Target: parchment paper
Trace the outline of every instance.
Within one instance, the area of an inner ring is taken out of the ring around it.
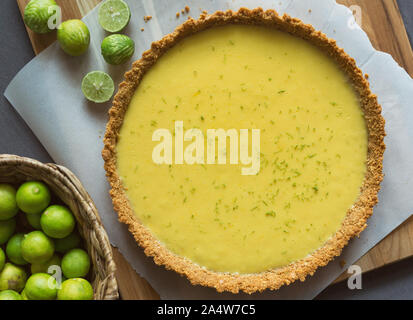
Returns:
[[[207,0],[126,0],[131,7],[132,19],[125,32],[136,41],[136,50],[133,60],[138,59],[150,46],[151,42],[170,32],[186,19],[186,15],[176,18],[175,14],[187,5],[191,8],[189,15],[197,17],[203,9],[212,12],[217,10],[236,9],[242,6],[253,8],[259,6],[276,9],[281,14],[285,12],[314,26],[336,40],[358,63],[364,72],[369,74],[372,91],[378,95],[386,122],[387,137],[384,164],[385,177],[379,197],[380,201],[374,212],[367,229],[344,250],[342,256],[316,272],[315,276],[302,283],[296,283],[278,291],[249,295],[218,294],[212,289],[192,286],[186,279],[155,265],[136,244],[126,227],[118,222],[110,200],[101,157],[102,141],[109,104],[96,105],[85,100],[80,89],[81,78],[90,70],[103,70],[109,72],[118,84],[130,64],[118,67],[112,67],[106,64],[100,54],[100,42],[107,34],[98,26],[96,9],[83,19],[91,31],[91,45],[87,54],[79,58],[68,57],[55,43],[24,67],[13,80],[5,92],[7,98],[25,120],[56,162],[69,168],[78,176],[94,200],[101,216],[112,243],[117,246],[138,273],[147,279],[162,298],[173,299],[286,299],[293,298],[312,299],[342,273],[347,267],[358,259],[413,213],[413,198],[410,193],[413,188],[413,125],[413,109],[409,105],[413,99],[413,81],[403,69],[387,54],[375,51],[365,33],[359,28],[349,28],[352,17],[350,10],[332,0],[260,0]],[[152,15],[152,19],[146,24],[142,18],[146,15]],[[347,262],[343,269],[339,264],[340,259]]]

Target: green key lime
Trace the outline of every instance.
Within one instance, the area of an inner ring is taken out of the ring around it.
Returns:
[[[102,41],[101,48],[101,52],[106,62],[113,65],[119,65],[124,63],[131,58],[133,54],[135,49],[135,45],[133,40],[129,37],[125,35],[118,34],[114,34],[107,37]]]
[[[48,26],[49,19],[55,14],[55,10],[53,10],[52,6],[58,6],[54,0],[31,0],[25,8],[24,15],[24,21],[27,26],[33,31],[37,33],[47,33],[52,31]]]
[[[40,222],[41,214],[32,214],[26,213],[25,215],[28,223],[35,229],[37,230],[41,230],[41,226]]]
[[[19,265],[26,265],[28,262],[23,258],[21,250],[21,244],[24,238],[24,234],[22,233],[18,233],[11,237],[7,244],[6,251],[7,256],[12,263]]]
[[[40,221],[42,229],[49,237],[61,239],[66,237],[71,234],[74,229],[76,221],[71,211],[67,207],[59,205],[53,205],[48,207],[41,216],[41,220]]]
[[[16,198],[18,207],[25,213],[37,214],[41,213],[46,209],[49,204],[51,199],[51,195],[49,189],[44,183],[36,181],[30,181],[32,182],[27,182],[21,185],[17,191]]]
[[[13,218],[11,219],[3,221],[0,221],[0,245],[6,243],[13,234],[15,232],[16,226],[16,220]]]
[[[0,300],[23,300],[21,295],[15,291],[11,290],[5,290],[0,292]]]
[[[81,20],[75,19],[71,19],[73,20],[68,20],[62,23],[58,28],[57,34],[57,38],[59,42],[62,49],[68,54],[72,56],[79,56],[86,52],[89,47],[90,41],[90,33],[88,27]]]
[[[27,261],[31,263],[42,263],[48,261],[53,256],[54,252],[54,245],[53,241],[42,232],[40,231],[34,231],[25,235],[21,245],[22,253],[23,258]]]
[[[7,290],[13,290],[19,292],[24,288],[26,282],[27,276],[26,271],[22,267],[16,266],[10,263],[6,263],[0,275],[0,291]]]
[[[30,300],[27,296],[25,290],[25,288],[21,293],[22,300]]]
[[[73,279],[68,279],[62,283],[62,288],[58,291],[57,300],[93,300],[93,289],[91,285],[87,280],[80,278],[75,278]]]
[[[2,248],[0,248],[0,273],[3,269],[5,264],[6,258],[6,256]]]
[[[88,273],[90,268],[90,260],[89,256],[85,250],[79,249],[73,249],[66,253],[63,258],[61,265],[64,276],[68,278],[81,278],[85,277]]]
[[[98,14],[98,18],[99,22],[103,29],[109,32],[119,32],[125,28],[128,24],[131,17],[131,13],[128,4],[121,0],[108,0],[103,2],[99,9]]]
[[[64,253],[79,246],[81,241],[80,235],[79,235],[77,231],[73,231],[70,235],[64,238],[55,240],[55,249],[57,252]]]
[[[85,76],[82,81],[81,88],[84,95],[87,99],[93,102],[100,103],[109,101],[113,94],[115,88],[114,83],[111,77],[107,73],[100,71],[92,71]]]
[[[0,184],[0,220],[7,220],[15,216],[18,212],[18,207],[16,201],[16,191],[14,187],[8,184]]]
[[[41,273],[49,273],[48,270],[50,266],[60,266],[61,264],[61,258],[56,254],[54,254],[51,259],[43,263],[33,263],[31,266],[31,272],[32,274]]]
[[[25,293],[30,300],[55,300],[57,296],[56,280],[50,275],[45,273],[38,273],[31,276],[27,281],[25,288]]]

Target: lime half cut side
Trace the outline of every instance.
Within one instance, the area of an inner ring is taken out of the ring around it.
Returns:
[[[125,28],[128,24],[131,17],[131,13],[128,4],[122,0],[106,0],[100,7],[98,13],[98,19],[100,24],[103,29],[109,32],[119,32]]]
[[[113,80],[107,73],[100,71],[92,71],[85,76],[82,81],[82,86],[81,84],[82,91],[86,98],[92,102],[101,103],[109,101],[113,94],[115,89]]]

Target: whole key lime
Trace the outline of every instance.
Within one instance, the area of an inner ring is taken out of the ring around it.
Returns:
[[[114,83],[111,77],[107,73],[100,71],[92,71],[85,76],[82,81],[81,88],[84,95],[87,99],[93,102],[100,103],[109,101],[113,94],[115,88]]]
[[[134,52],[135,48],[135,44],[133,40],[129,37],[125,35],[119,34],[114,34],[107,37],[102,41],[101,48],[101,52],[106,62],[113,65],[119,65],[124,63],[129,60],[132,56]]]
[[[27,26],[33,31],[37,33],[47,33],[52,31],[48,25],[49,20],[55,13],[54,6],[58,6],[54,0],[31,0],[25,8],[24,13],[24,21]]]
[[[43,231],[50,237],[60,239],[68,236],[74,229],[76,221],[71,211],[67,207],[59,205],[52,205],[45,210],[41,217],[40,223]]]
[[[0,220],[7,220],[15,216],[18,212],[18,208],[16,200],[16,191],[14,187],[8,184],[0,184]]]
[[[6,258],[6,256],[2,248],[0,246],[0,273],[3,269],[5,264]]]
[[[57,292],[56,281],[51,275],[44,273],[38,273],[33,275],[28,279],[24,290],[27,297],[31,300],[55,300],[57,296]]]
[[[16,228],[16,222],[15,218],[13,218],[8,220],[2,221],[0,221],[0,245],[1,245],[7,242],[14,233]]]
[[[89,47],[90,41],[90,33],[88,28],[85,23],[78,19],[72,19],[64,22],[58,27],[57,34],[57,38],[62,49],[68,54],[72,56],[79,56],[86,52]]]
[[[31,263],[42,263],[47,261],[53,256],[54,252],[54,244],[52,240],[45,234],[41,231],[34,231],[25,235],[21,245],[22,255],[25,260]]]
[[[64,276],[68,278],[81,278],[85,277],[88,273],[90,268],[90,259],[88,253],[82,249],[72,249],[64,255],[61,265]]]
[[[57,299],[60,300],[93,300],[93,289],[91,285],[87,280],[80,278],[72,278],[74,279],[69,279],[63,282],[61,288],[58,292]]]
[[[29,222],[29,225],[33,227],[33,228],[37,230],[41,230],[41,226],[40,222],[41,214],[34,213],[34,214],[27,213],[25,214],[28,224]]]
[[[13,290],[19,292],[24,288],[27,278],[27,274],[25,270],[20,266],[16,266],[10,263],[6,263],[3,269],[0,274],[0,291],[7,290]]]
[[[15,264],[20,265],[26,265],[28,262],[24,259],[22,255],[21,244],[24,238],[24,234],[22,233],[18,233],[11,237],[7,244],[6,249],[6,253],[9,260]]]
[[[37,214],[42,213],[46,209],[49,204],[51,200],[51,195],[49,190],[47,186],[43,182],[35,181],[31,181],[25,183],[21,185],[17,191],[16,195],[17,205],[23,212],[33,214]]]
[[[54,266],[59,266],[60,268],[61,262],[61,258],[56,254],[54,254],[51,259],[47,260],[46,262],[40,263],[34,263],[31,265],[31,269],[30,269],[32,274],[39,273],[49,273],[49,267]]]
[[[103,29],[109,32],[119,32],[125,28],[128,24],[130,20],[131,14],[128,4],[122,0],[105,0],[101,5],[98,12],[98,20]]]
[[[64,253],[72,249],[79,247],[81,241],[81,237],[76,230],[71,233],[71,234],[64,238],[55,240],[55,249],[57,252]]]
[[[25,289],[23,289],[23,291],[19,294],[21,294],[22,300],[30,300],[27,296],[25,292]]]
[[[21,295],[15,291],[11,290],[5,290],[0,292],[0,300],[23,300]]]

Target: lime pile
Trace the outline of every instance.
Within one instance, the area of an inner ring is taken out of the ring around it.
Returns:
[[[58,204],[51,204],[52,194],[45,183],[37,181],[31,181],[22,184],[17,190],[11,184],[0,184],[0,300],[93,300],[93,289],[90,283],[85,279],[89,274],[91,263],[88,253],[81,248],[81,238],[76,229],[76,219],[68,207]]]

